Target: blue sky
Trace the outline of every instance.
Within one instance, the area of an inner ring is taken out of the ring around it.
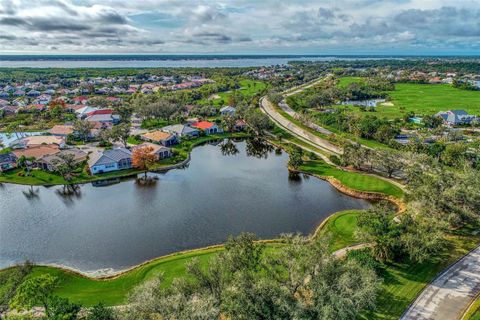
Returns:
[[[478,54],[480,47],[480,1],[462,0],[337,0],[333,1],[319,0],[304,1],[256,0],[195,1],[151,0],[0,0],[0,54],[22,53],[26,54],[47,53],[51,54],[74,53],[117,53],[200,54],[204,53],[221,54],[441,54]]]

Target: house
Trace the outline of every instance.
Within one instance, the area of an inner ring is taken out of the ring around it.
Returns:
[[[55,136],[40,135],[36,136],[30,136],[19,139],[11,143],[11,146],[17,148],[27,148],[40,145],[58,145],[62,149],[65,145],[65,138],[63,137]]]
[[[245,121],[241,119],[237,120],[234,127],[234,131],[240,132],[238,131],[243,131],[245,130],[247,125]]]
[[[116,148],[114,149],[106,150],[102,152],[96,152],[91,154],[89,158],[88,163],[90,173],[94,175],[109,172],[121,170],[128,169],[132,168],[132,156],[131,152],[127,149],[123,148]]]
[[[170,148],[160,145],[147,142],[144,143],[133,147],[133,150],[146,147],[150,147],[153,149],[152,154],[154,154],[156,158],[157,161],[163,159],[170,157],[171,157],[172,153]]]
[[[93,122],[107,123],[118,124],[120,121],[120,117],[119,115],[115,115],[110,113],[111,114],[96,114],[88,116],[85,119],[86,121]]]
[[[170,133],[161,131],[159,130],[158,130],[146,133],[141,136],[142,139],[147,141],[159,143],[165,146],[171,146],[178,143],[178,140],[176,136]]]
[[[13,152],[17,158],[24,156],[27,158],[32,158],[39,159],[47,155],[49,155],[57,153],[60,151],[59,147],[56,145],[37,145],[39,146],[34,146],[24,149],[17,149],[13,151]]]
[[[179,137],[187,137],[191,138],[198,137],[200,132],[196,129],[186,125],[180,124],[176,124],[174,125],[170,125],[162,128],[162,131],[172,134],[176,135]]]
[[[48,171],[56,171],[58,166],[62,164],[65,161],[60,157],[68,155],[73,156],[73,160],[76,165],[82,162],[87,160],[87,153],[79,149],[73,148],[72,149],[62,150],[56,153],[42,156],[35,161],[36,166],[41,169]]]
[[[192,127],[196,128],[205,132],[205,134],[210,134],[219,133],[223,131],[214,123],[207,121],[201,121],[192,124]]]
[[[65,137],[73,133],[74,130],[73,125],[56,125],[49,130],[48,131],[49,133],[54,136],[58,136]]]
[[[88,116],[88,113],[90,113],[94,111],[98,110],[98,108],[87,106],[85,106],[76,110],[75,111],[76,114],[78,118],[82,119]]]
[[[452,126],[453,125],[469,124],[476,119],[476,116],[468,114],[466,111],[462,110],[450,110],[448,111],[444,111],[438,112],[435,116],[439,117],[443,119],[444,124]]]
[[[236,111],[236,109],[234,107],[230,106],[225,106],[220,109],[220,114],[223,116],[234,116]]]
[[[16,166],[17,157],[14,153],[10,152],[6,153],[0,154],[0,172],[4,172],[15,168]]]

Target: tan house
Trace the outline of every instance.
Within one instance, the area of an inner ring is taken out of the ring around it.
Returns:
[[[178,143],[177,137],[174,135],[170,133],[164,132],[160,130],[150,132],[146,133],[141,136],[142,139],[147,141],[159,143],[166,147],[171,146]]]
[[[151,147],[153,149],[152,154],[154,154],[157,160],[157,161],[163,159],[170,157],[171,157],[172,154],[171,149],[162,145],[155,144],[148,142],[143,143],[132,148],[133,152],[136,149],[147,147]]]

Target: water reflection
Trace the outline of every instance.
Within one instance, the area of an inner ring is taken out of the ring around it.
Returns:
[[[220,143],[220,148],[222,155],[227,156],[235,155],[239,153],[240,152],[235,144],[232,140],[228,139],[221,144]]]
[[[75,203],[75,201],[80,200],[81,200],[82,196],[81,186],[79,185],[72,184],[70,185],[64,185],[60,188],[56,189],[55,192],[66,206],[68,207],[72,207]]]
[[[269,153],[273,151],[273,146],[269,144],[262,139],[258,138],[251,138],[253,139],[248,139],[246,142],[246,152],[247,156],[262,159],[262,158],[267,159],[269,154]]]
[[[304,177],[290,179],[287,168],[288,154],[275,156],[274,148],[258,140],[235,143],[239,153],[227,157],[222,155],[221,147],[208,144],[194,149],[189,167],[185,170],[172,170],[162,174],[147,174],[158,179],[143,183],[134,178],[114,180],[95,184],[104,186],[95,188],[92,184],[45,187],[30,187],[7,184],[0,192],[0,268],[29,258],[39,263],[50,263],[61,264],[87,271],[105,268],[125,268],[159,256],[182,250],[196,248],[225,242],[229,235],[237,235],[242,232],[250,232],[267,239],[276,237],[282,233],[311,233],[320,222],[334,212],[343,210],[364,208],[370,206],[367,202],[349,197],[336,191],[330,184],[319,179]],[[23,192],[32,197],[40,200],[26,201]]]
[[[30,186],[29,189],[25,190],[22,191],[22,192],[27,200],[35,200],[39,199],[39,189],[38,187]]]

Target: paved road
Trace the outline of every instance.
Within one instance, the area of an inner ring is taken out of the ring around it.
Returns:
[[[278,112],[268,99],[262,98],[261,102],[261,106],[265,113],[270,116],[273,120],[289,131],[309,142],[316,147],[328,153],[341,154],[342,150],[328,141],[317,136],[304,129],[285,118]]]
[[[445,271],[429,285],[425,289],[402,317],[401,320],[452,320],[461,318],[461,317],[471,301],[480,291],[480,246],[479,246]]]

